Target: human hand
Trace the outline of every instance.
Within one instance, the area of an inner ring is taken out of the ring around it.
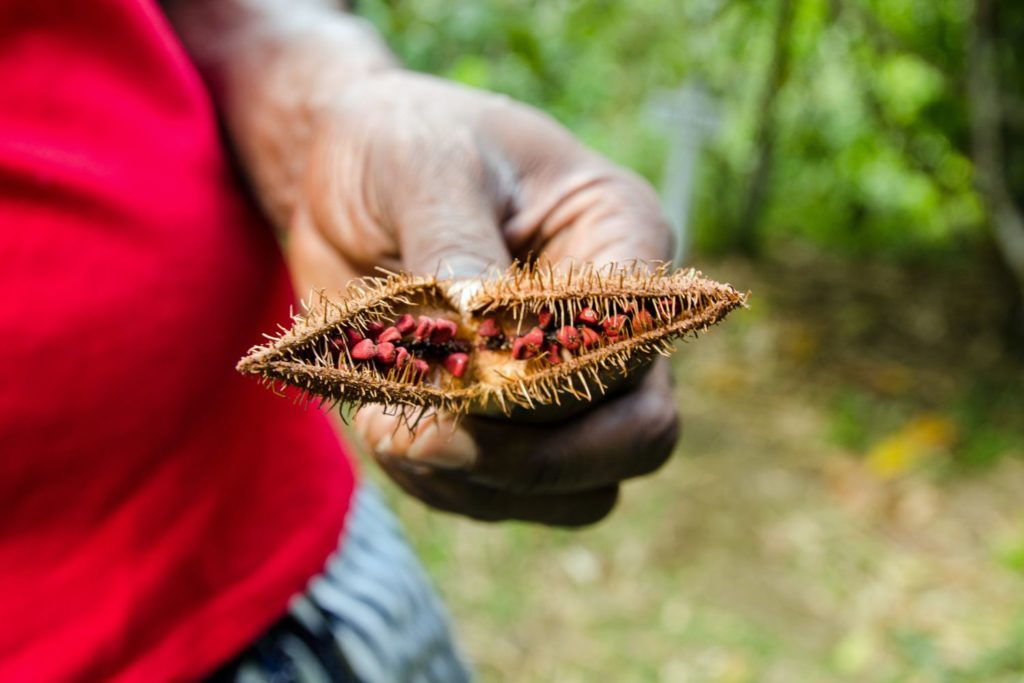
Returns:
[[[651,189],[643,180],[586,149],[552,119],[510,99],[401,70],[371,27],[316,0],[176,0],[167,4],[168,13],[209,82],[242,161],[267,212],[285,234],[286,253],[298,291],[340,291],[353,278],[373,273],[375,267],[469,278],[531,254],[554,263],[668,259],[672,238]],[[619,481],[655,470],[671,453],[679,429],[667,363],[659,361],[630,385],[617,386],[606,399],[544,424],[471,416],[456,426],[447,415],[423,419],[412,433],[380,407],[368,406],[356,415],[355,426],[381,465],[405,490],[432,505],[480,519],[519,519],[564,525],[586,524],[602,518],[614,505]]]
[[[352,278],[371,273],[375,267],[470,278],[532,252],[555,263],[566,260],[603,262],[630,259],[665,259],[671,252],[671,238],[653,192],[642,180],[584,148],[566,130],[541,113],[505,98],[404,71],[389,71],[352,83],[315,134],[289,231],[287,253],[301,292],[311,287],[339,290]],[[637,383],[582,413],[544,424],[473,415],[457,425],[446,415],[427,417],[412,432],[381,406],[366,406],[355,417],[354,426],[382,467],[404,490],[435,507],[485,520],[520,519],[559,525],[579,525],[596,521],[612,510],[620,481],[656,470],[672,452],[679,430],[667,363],[661,361]]]

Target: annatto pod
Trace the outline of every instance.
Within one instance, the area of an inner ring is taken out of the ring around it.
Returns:
[[[456,413],[501,411],[506,413],[570,400],[588,401],[614,383],[616,375],[626,376],[658,354],[670,355],[676,340],[704,331],[746,302],[746,296],[729,285],[708,280],[693,270],[670,270],[668,266],[629,262],[598,268],[587,264],[558,269],[546,264],[515,264],[502,274],[477,280],[447,280],[403,274],[357,280],[336,300],[317,293],[304,314],[295,316],[291,327],[265,345],[254,347],[236,366],[241,373],[259,375],[267,385],[292,385],[328,403],[379,404]]]

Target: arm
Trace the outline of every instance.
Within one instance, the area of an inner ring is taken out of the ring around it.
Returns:
[[[173,0],[167,3],[167,13],[210,88],[245,167],[268,214],[279,228],[286,229],[296,204],[297,187],[307,163],[313,133],[330,114],[331,107],[353,81],[397,67],[396,60],[368,23],[335,7],[330,0]]]
[[[169,14],[207,78],[258,193],[272,218],[287,231],[286,254],[299,292],[314,286],[340,291],[351,278],[371,273],[376,266],[470,278],[532,252],[555,262],[670,258],[672,237],[648,184],[590,151],[548,116],[506,98],[400,69],[368,26],[315,0],[177,0]],[[586,524],[601,518],[614,506],[620,481],[656,470],[672,452],[679,430],[667,365],[658,361],[640,382],[584,412],[541,427],[475,416],[457,426],[443,414],[421,421],[413,434],[376,406],[363,408],[354,425],[381,465],[406,491],[439,508],[483,519],[519,519],[566,525]]]

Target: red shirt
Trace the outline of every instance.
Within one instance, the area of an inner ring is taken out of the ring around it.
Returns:
[[[5,0],[0,5],[0,422],[0,681],[154,681],[195,679],[229,658],[284,612],[288,599],[319,571],[338,540],[353,484],[352,470],[327,419],[317,411],[296,406],[234,372],[235,361],[287,316],[293,298],[274,237],[240,190],[218,135],[215,113],[193,67],[156,4],[147,0]]]

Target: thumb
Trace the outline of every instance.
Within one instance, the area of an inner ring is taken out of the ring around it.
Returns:
[[[403,267],[411,272],[422,274],[435,274],[444,279],[475,278],[494,267],[505,268],[511,260],[508,248],[500,227],[507,209],[509,190],[512,185],[509,172],[501,172],[506,164],[486,153],[466,131],[451,130],[440,141],[436,137],[430,146],[423,145],[402,168],[394,190],[390,191],[389,212],[394,224]]]
[[[402,212],[398,232],[401,257],[404,268],[414,273],[433,274],[445,279],[476,278],[495,267],[504,268],[510,261],[510,255],[493,213],[476,198],[464,197],[453,197],[431,203],[424,203],[409,207]]]

